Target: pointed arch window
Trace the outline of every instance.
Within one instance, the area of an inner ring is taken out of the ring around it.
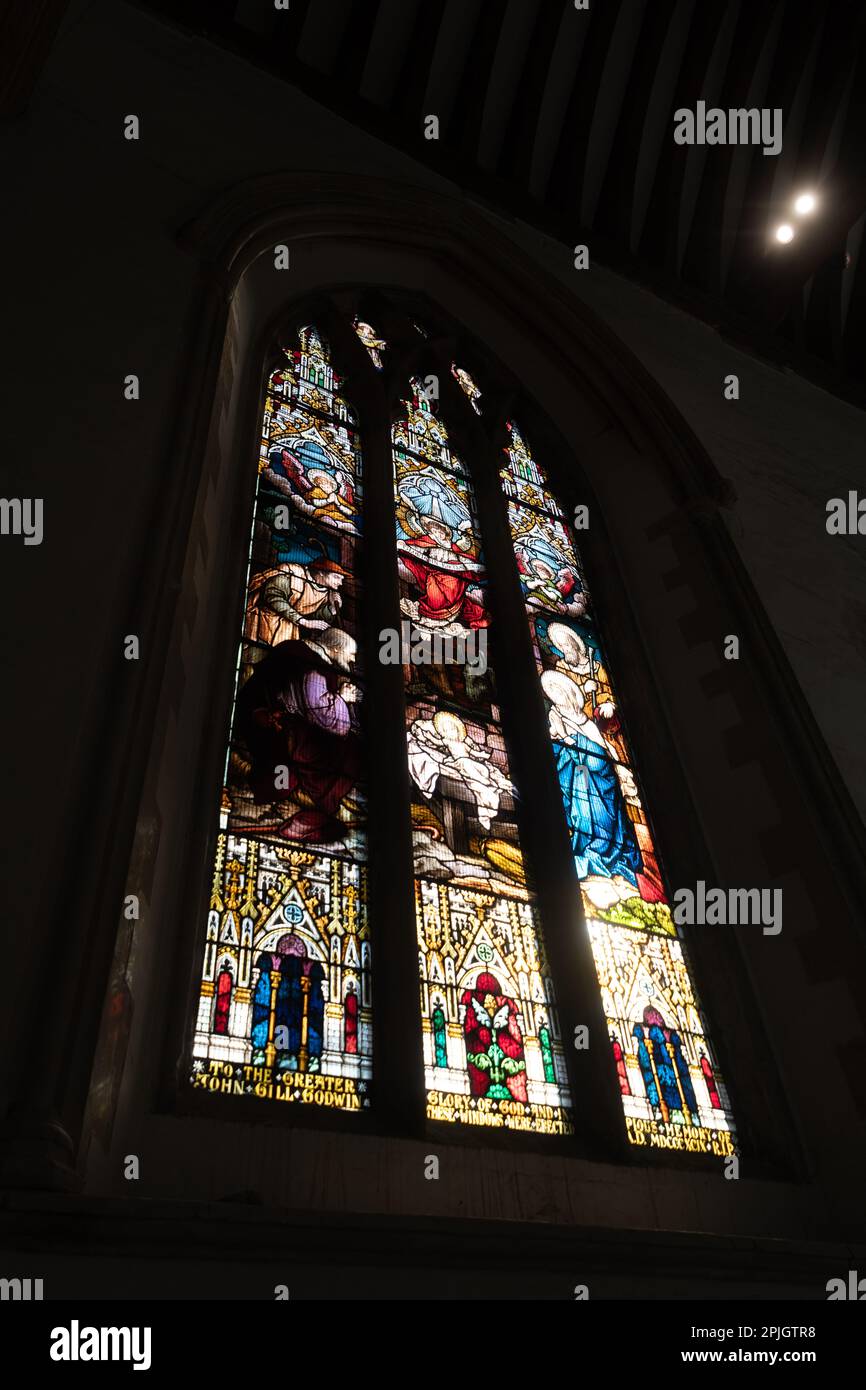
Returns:
[[[268,380],[251,532],[245,611],[237,664],[231,735],[227,754],[197,1024],[193,1045],[193,1083],[208,1090],[355,1110],[366,1105],[371,1053],[365,801],[359,714],[364,684],[358,670],[358,557],[362,524],[362,457],[355,415],[341,393],[326,344],[314,326],[306,326]]]
[[[423,384],[417,378],[392,431],[398,563],[401,583],[401,640],[406,686],[406,720],[428,1118],[550,1133],[571,1131],[571,1101],[536,902],[527,871],[516,815],[516,798],[488,650],[491,619],[487,597],[488,579],[477,526],[475,493],[468,468],[451,450],[445,424],[434,414]]]
[[[513,543],[540,682],[544,694],[559,786],[603,1003],[630,1143],[643,1145],[649,1142],[721,1153],[734,1151],[733,1117],[725,1088],[715,1069],[682,942],[674,924],[604,648],[599,637],[580,560],[563,511],[515,422],[507,421],[507,462],[501,472]]]
[[[501,387],[455,352],[455,335],[379,296],[388,320],[380,324],[374,296],[345,297],[324,311],[347,376],[336,373],[326,336],[309,321],[283,349],[266,387],[250,537],[245,597],[192,1051],[192,1085],[201,1090],[354,1112],[370,1109],[373,1076],[371,938],[383,946],[367,916],[371,881],[401,878],[415,908],[387,930],[415,936],[419,974],[401,980],[402,991],[418,998],[422,1057],[416,1086],[427,1122],[555,1136],[579,1133],[582,1103],[564,1044],[539,889],[527,846],[527,799],[514,777],[515,709],[503,706],[495,671],[519,649],[499,623],[497,597],[519,577],[543,705],[549,746],[608,1033],[597,1066],[621,1097],[626,1135],[634,1145],[719,1156],[735,1151],[731,1104],[697,997],[685,943],[675,924],[605,646],[597,628],[571,519],[515,419],[498,415]],[[405,710],[406,804],[386,808],[391,825],[411,826],[411,855],[370,863],[366,807],[380,773],[368,754],[370,729],[360,653],[378,650],[379,660],[402,668],[395,677]],[[398,576],[398,598],[361,560],[362,534],[372,527]],[[485,507],[499,507],[501,534],[489,566],[477,498],[483,473]],[[380,507],[365,518],[363,455],[374,461]],[[438,376],[421,374],[421,365],[441,371],[449,403],[438,402]],[[534,800],[550,791],[540,774],[528,778]],[[489,442],[505,430],[505,464]],[[412,1059],[412,1038],[402,1036],[399,1054]]]

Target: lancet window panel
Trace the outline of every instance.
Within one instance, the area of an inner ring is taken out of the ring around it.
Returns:
[[[656,849],[641,796],[608,659],[593,619],[589,590],[565,515],[515,421],[509,421],[505,464],[499,476],[506,496],[514,555],[520,577],[537,670],[545,702],[561,797],[606,1019],[615,1078],[620,1091],[628,1139],[635,1146],[724,1156],[735,1152],[736,1137],[731,1106],[702,1017],[679,929],[674,923]]]
[[[394,479],[401,618],[410,652],[416,643],[443,636],[452,642],[450,662],[405,664],[408,749],[427,1113],[434,1121],[564,1134],[572,1129],[570,1093],[538,909],[521,842],[514,787],[487,645],[492,623],[473,483],[466,465],[451,451],[447,429],[416,380],[393,429]]]
[[[227,752],[191,1068],[192,1085],[210,1091],[353,1111],[369,1107],[372,1066],[371,964],[367,911],[366,795],[362,751],[363,675],[358,668],[361,597],[357,575],[363,518],[363,467],[356,416],[343,395],[326,344],[314,325],[304,327],[268,380],[251,533],[245,610],[238,656],[230,741]]]

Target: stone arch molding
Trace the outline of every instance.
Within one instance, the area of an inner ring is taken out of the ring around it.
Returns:
[[[229,188],[177,231],[178,243],[198,260],[214,317],[207,355],[219,351],[226,367],[225,397],[235,399],[239,413],[215,447],[233,470],[240,439],[256,437],[260,383],[253,385],[282,314],[293,304],[327,289],[366,284],[426,293],[508,367],[561,434],[575,460],[581,460],[589,494],[598,495],[602,515],[617,504],[641,473],[641,490],[662,522],[676,513],[685,530],[700,529],[708,551],[734,553],[719,511],[733,500],[732,491],[679,411],[630,350],[576,296],[564,295],[560,282],[534,262],[488,215],[464,198],[394,182],[343,175],[274,174]],[[224,407],[204,390],[200,411],[213,428]],[[274,247],[285,244],[290,252],[289,270],[275,269]],[[730,591],[741,601],[738,583],[730,579]],[[609,565],[620,570],[614,545]],[[754,613],[760,606],[754,594],[748,601]]]
[[[231,358],[238,376],[260,369],[269,336],[287,306],[323,289],[366,284],[425,292],[517,375],[580,462],[590,496],[598,495],[603,515],[642,472],[644,489],[656,494],[657,531],[664,533],[671,520],[697,543],[686,563],[705,566],[706,579],[721,592],[753,654],[755,680],[777,710],[805,801],[821,809],[849,903],[860,903],[866,890],[866,854],[848,796],[732,540],[723,511],[736,500],[733,490],[676,406],[627,346],[585,305],[511,239],[500,222],[463,196],[401,182],[339,174],[275,173],[227,188],[177,231],[178,244],[198,260],[218,330],[210,342]],[[275,271],[273,249],[280,243],[289,247],[290,270]],[[249,420],[253,427],[260,404],[257,386]],[[214,400],[200,403],[213,422]],[[752,749],[754,766],[763,764],[762,752]],[[770,761],[759,771],[772,782]],[[611,566],[622,570],[614,549]]]
[[[735,499],[731,483],[722,476],[681,413],[625,344],[577,297],[564,297],[560,286],[469,199],[390,180],[288,173],[257,177],[229,188],[178,229],[177,243],[199,259],[203,273],[229,303],[265,282],[273,316],[274,298],[273,247],[285,243],[303,273],[284,272],[286,300],[297,298],[314,263],[318,269],[307,285],[310,291],[329,283],[376,283],[430,291],[472,332],[471,302],[496,307],[519,339],[532,344],[540,358],[557,364],[567,382],[579,382],[598,415],[593,433],[604,432],[614,420],[641,452],[658,451],[676,475],[685,500],[699,506],[728,505]],[[438,269],[436,288],[431,284],[430,266]]]
[[[171,448],[164,463],[166,483],[150,532],[166,538],[143,559],[137,595],[144,648],[166,654],[152,663],[134,695],[118,684],[107,690],[97,733],[104,749],[113,741],[122,771],[94,816],[86,871],[79,864],[80,902],[62,917],[70,973],[56,972],[57,1009],[41,1055],[38,1109],[24,1097],[14,1138],[13,1175],[31,1182],[40,1165],[47,1185],[64,1186],[80,1142],[97,1045],[91,1021],[104,999],[117,937],[117,910],[131,860],[159,817],[155,810],[166,731],[185,702],[183,669],[184,628],[205,652],[215,635],[206,628],[193,579],[200,476],[208,467],[219,485],[238,495],[225,464],[241,439],[254,437],[265,330],[290,303],[323,288],[362,283],[427,292],[514,371],[581,458],[602,435],[604,459],[646,467],[687,526],[694,521],[738,608],[752,615],[752,635],[762,678],[787,689],[785,716],[801,781],[813,804],[826,805],[854,893],[864,894],[864,857],[839,783],[831,785],[820,736],[736,553],[718,510],[733,501],[731,490],[676,407],[625,345],[583,304],[512,241],[496,222],[466,198],[396,182],[352,175],[283,174],[262,176],[227,189],[176,230],[177,244],[197,262],[202,284]],[[140,1106],[142,1068],[157,1088],[157,1064],[129,1058],[118,1105]],[[163,1019],[132,1043],[140,1058],[155,1056],[172,1028]],[[158,963],[143,946],[136,989],[153,992]],[[275,271],[272,248],[283,242],[290,248],[290,270]],[[184,1027],[186,1008],[179,989],[174,1022]]]

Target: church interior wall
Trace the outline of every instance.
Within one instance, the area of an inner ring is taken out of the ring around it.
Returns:
[[[616,550],[613,578],[599,581],[612,612],[630,613],[642,646],[631,688],[658,691],[661,709],[636,712],[652,780],[664,777],[657,746],[675,739],[683,784],[719,881],[784,887],[785,931],[739,949],[756,1031],[741,1041],[744,1059],[758,1034],[771,1040],[767,1076],[731,1073],[794,1137],[795,1159],[733,1185],[702,1171],[609,1163],[532,1151],[449,1144],[439,1183],[422,1178],[430,1140],[187,1115],[174,1108],[165,1039],[185,1002],[190,963],[177,943],[199,939],[187,905],[206,890],[204,857],[196,887],[189,843],[200,846],[228,711],[218,698],[237,611],[238,562],[251,490],[238,460],[255,448],[266,326],[278,305],[266,256],[251,259],[230,296],[197,252],[189,229],[223,191],[276,169],[327,180],[358,173],[406,188],[407,207],[435,196],[466,207],[467,226],[489,225],[491,243],[560,285],[564,300],[597,316],[663,393],[737,497],[718,513],[807,701],[851,804],[866,806],[866,760],[858,734],[866,684],[863,560],[852,540],[826,535],[825,502],[855,486],[863,436],[861,412],[726,342],[710,328],[602,267],[577,273],[566,249],[465,199],[458,189],[272,78],[200,40],[166,28],[130,5],[73,4],[26,115],[27,136],[9,160],[8,187],[32,208],[33,235],[16,265],[12,312],[17,344],[9,380],[28,426],[9,441],[16,488],[45,496],[45,542],[16,556],[25,593],[6,623],[18,670],[40,668],[49,642],[54,681],[14,683],[10,774],[17,793],[6,883],[16,932],[8,968],[31,983],[6,1010],[2,1089],[15,1089],[34,978],[53,952],[92,826],[109,853],[113,810],[101,780],[107,758],[125,805],[128,860],[113,871],[142,881],[143,922],[102,945],[102,976],[88,987],[100,999],[110,978],[127,984],[133,1003],[125,1049],[104,1052],[85,1122],[79,1169],[86,1197],[125,1201],[124,1154],[144,1156],[136,1198],[216,1204],[244,1191],[263,1204],[409,1221],[465,1218],[808,1242],[866,1238],[857,1194],[866,1143],[862,980],[863,926],[818,829],[748,649],[735,673],[721,659],[721,641],[739,612],[684,515],[682,483],[647,426],[642,401],[600,397],[593,380],[577,381],[540,332],[535,339],[435,247],[340,240],[320,228],[292,243],[291,286],[279,292],[286,304],[330,285],[391,285],[424,293],[495,351],[554,425],[590,483]],[[165,651],[143,653],[156,713],[151,723],[118,686],[136,675],[120,666],[123,637],[149,609],[146,588],[164,556],[182,556],[182,567],[161,598]],[[663,844],[678,834],[683,808],[658,808]],[[48,894],[46,864],[66,865],[62,894]],[[123,141],[122,117],[140,112],[142,140]],[[123,400],[125,373],[141,374],[141,401]],[[123,739],[133,739],[132,790],[124,784]],[[722,379],[739,375],[740,401],[724,400]],[[669,1289],[687,1288],[687,1276],[671,1271]],[[132,87],[123,59],[136,48]],[[190,531],[176,532],[189,504]]]

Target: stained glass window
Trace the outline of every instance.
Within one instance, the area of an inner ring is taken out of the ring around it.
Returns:
[[[581,566],[564,514],[514,421],[508,423],[507,463],[500,474],[507,498],[511,534],[546,708],[557,773],[609,1034],[609,1040],[629,1141],[637,1145],[722,1155],[734,1152],[735,1134],[730,1105],[702,1019],[679,930],[673,921],[661,870],[639,791],[607,657],[595,625]]]
[[[378,632],[380,593],[362,595],[359,581],[364,483],[360,427],[322,336],[308,324],[268,378],[227,747],[189,1080],[200,1090],[353,1111],[369,1107],[372,1059],[364,674],[358,665],[363,625]],[[495,631],[487,570],[471,467],[455,454],[428,379],[413,378],[391,431],[401,630],[388,636],[405,685],[409,805],[386,809],[386,818],[410,815],[427,1118],[464,1125],[565,1135],[574,1129],[561,1032],[536,891],[521,835],[523,815],[493,670],[511,634]],[[629,1142],[648,1148],[729,1154],[737,1143],[730,1102],[700,1009],[683,933],[674,922],[604,644],[596,624],[570,519],[513,420],[501,477],[568,834],[607,1027],[611,1082],[619,1088]],[[361,386],[382,404],[387,343],[370,323],[356,316],[351,324],[377,370],[362,372]],[[451,360],[451,372],[479,416],[483,395],[469,372]]]
[[[491,622],[473,486],[466,467],[451,451],[447,431],[417,380],[392,432],[402,622],[401,653],[407,695],[407,752],[410,777],[423,1036],[428,1118],[557,1134],[571,1130],[570,1103],[558,1021],[535,898],[521,847],[516,802],[487,645]]]
[[[456,363],[452,363],[451,370],[454,377],[466,395],[476,414],[481,414],[480,400],[482,392],[466,369],[459,367]]]
[[[355,416],[343,396],[324,341],[310,325],[270,377],[266,396],[250,546],[247,591],[204,951],[200,1000],[193,1044],[192,1083],[209,1091],[356,1111],[367,1105],[371,1066],[370,955],[366,911],[365,789],[359,716],[363,689],[357,658],[359,594],[356,576],[361,529],[362,463]]]
[[[386,341],[378,336],[370,324],[363,321],[356,317],[353,324],[356,333],[366,349],[374,365],[378,370],[382,370],[383,366],[382,353],[387,347]]]

